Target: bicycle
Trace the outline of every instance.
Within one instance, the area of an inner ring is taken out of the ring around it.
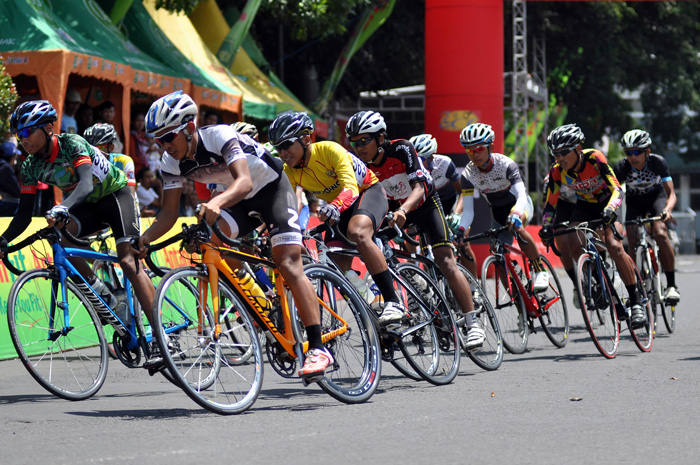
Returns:
[[[460,329],[457,333],[459,337],[460,345],[467,356],[480,368],[490,371],[498,369],[502,363],[503,353],[503,341],[497,317],[493,308],[477,278],[472,275],[464,266],[458,263],[457,267],[467,280],[471,289],[474,307],[478,320],[486,335],[483,346],[470,350],[466,349],[466,341],[467,329],[465,320],[451,287],[435,262],[432,248],[428,243],[425,234],[421,233],[419,242],[404,231],[399,231],[403,239],[410,244],[417,247],[421,247],[421,254],[399,249],[394,251],[397,258],[421,264],[428,270],[430,276],[439,286],[446,298],[457,325]]]
[[[657,329],[659,309],[664,321],[666,329],[670,333],[675,332],[675,303],[671,304],[665,301],[666,281],[666,275],[662,272],[658,258],[659,254],[658,246],[649,232],[646,225],[662,220],[661,216],[646,218],[640,218],[626,221],[624,225],[636,225],[638,233],[638,243],[635,249],[636,264],[642,279],[654,313],[654,331]]]
[[[555,347],[562,348],[567,344],[569,333],[569,320],[567,306],[562,294],[560,281],[556,272],[545,256],[539,256],[545,271],[549,272],[550,279],[548,289],[536,293],[533,287],[533,277],[534,271],[528,259],[520,249],[503,242],[500,235],[510,230],[506,225],[464,238],[465,242],[489,237],[491,254],[483,263],[481,273],[481,285],[495,309],[500,327],[504,347],[512,354],[522,354],[526,350],[530,332],[536,333],[535,319],[539,320],[542,330]],[[523,240],[516,235],[519,241]]]
[[[460,360],[459,351],[459,342],[455,323],[444,296],[427,273],[415,265],[399,263],[393,249],[388,244],[393,232],[393,228],[385,228],[376,232],[375,237],[381,240],[389,271],[394,281],[396,293],[410,314],[402,323],[383,327],[378,323],[379,312],[370,306],[353,286],[353,290],[363,302],[374,324],[379,330],[383,361],[388,361],[402,374],[414,380],[425,380],[436,385],[443,385],[452,382],[458,373]],[[304,239],[308,251],[318,251],[313,258],[341,273],[341,268],[332,260],[331,255],[341,255],[361,258],[353,243],[349,241],[338,230],[336,225],[332,229],[334,236],[351,248],[327,246],[320,236],[329,227],[325,223],[305,232]]]
[[[232,249],[241,246],[241,242],[227,238],[214,223],[213,231],[226,246],[218,246],[211,242],[211,231],[205,222],[192,226],[183,225],[183,231],[150,249],[166,246],[180,240],[195,245],[201,253],[200,260],[190,259],[193,265],[176,268],[166,273],[157,287],[154,303],[157,339],[165,362],[186,394],[205,409],[221,414],[241,413],[251,407],[260,392],[263,378],[263,364],[261,344],[256,332],[259,327],[265,335],[267,357],[275,370],[290,376],[294,373],[297,359],[302,363],[308,347],[301,322],[283,279],[272,261]],[[343,276],[321,264],[305,265],[305,274],[314,282],[329,283],[329,292],[334,298],[334,306],[329,305],[330,298],[327,294],[317,300],[322,314],[322,340],[335,359],[323,377],[301,379],[305,386],[314,381],[330,395],[345,403],[364,403],[375,393],[381,374],[378,340],[372,324],[356,294]],[[240,269],[235,273],[223,259],[230,258],[272,270],[274,287],[265,295],[256,276],[250,275],[256,286],[242,284],[247,277]],[[167,337],[165,318],[170,321],[171,301],[187,309],[182,322],[177,322],[178,332]],[[196,291],[193,302],[189,291],[193,287]]]
[[[609,359],[614,358],[618,350],[621,331],[619,317],[624,318],[634,342],[642,352],[649,352],[653,345],[654,334],[653,327],[653,313],[639,272],[631,259],[630,264],[633,268],[636,276],[638,296],[642,298],[641,303],[647,311],[647,323],[637,328],[632,325],[631,317],[626,307],[626,302],[629,297],[620,277],[615,264],[608,254],[602,255],[607,249],[605,242],[598,238],[595,229],[604,224],[604,220],[596,219],[569,227],[568,222],[555,225],[554,235],[559,235],[582,232],[584,236],[581,246],[582,252],[577,262],[577,287],[581,309],[586,327],[599,353]],[[623,239],[614,226],[613,233],[619,240]]]
[[[9,331],[19,358],[32,377],[50,393],[68,400],[84,400],[96,394],[104,383],[108,367],[108,349],[103,324],[108,324],[114,329],[113,342],[115,352],[121,363],[130,368],[140,367],[142,353],[150,356],[150,343],[153,339],[149,328],[145,328],[141,318],[134,318],[141,313],[138,301],[133,298],[131,283],[125,278],[123,287],[118,294],[121,301],[125,301],[131,317],[128,325],[118,317],[114,310],[98,295],[68,259],[74,257],[103,261],[112,265],[118,261],[116,256],[100,253],[93,250],[64,247],[60,244],[61,232],[52,226],[36,232],[17,244],[9,246],[2,262],[10,271],[19,276],[10,289],[7,314]],[[10,262],[9,255],[41,240],[48,240],[53,254],[53,264],[48,253],[35,250],[35,256],[45,263],[46,268],[23,271]],[[66,237],[78,246],[89,247],[89,241],[80,240],[64,230]],[[176,328],[167,328],[166,332],[171,333]],[[172,381],[167,372],[163,371],[164,375]]]

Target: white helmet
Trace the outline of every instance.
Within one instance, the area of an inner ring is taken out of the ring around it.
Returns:
[[[255,140],[258,141],[259,132],[256,126],[252,124],[242,121],[234,123],[230,126],[237,132],[241,134],[245,134],[249,136]]]
[[[375,135],[387,130],[387,127],[384,119],[380,113],[372,111],[360,111],[351,117],[348,121],[346,125],[345,131],[348,138],[363,134]]]
[[[191,97],[184,93],[180,90],[167,95],[155,101],[151,106],[146,117],[146,132],[149,134],[154,134],[165,129],[175,129],[183,126],[197,117],[198,111],[197,106]]]
[[[435,154],[437,150],[437,140],[430,134],[423,134],[414,136],[409,140],[413,146],[414,146],[418,156],[422,158],[428,158]]]
[[[480,145],[485,145],[492,144],[495,139],[495,133],[491,125],[480,123],[477,123],[466,126],[461,132],[460,137],[460,143],[465,147]]]
[[[634,129],[624,134],[621,140],[621,144],[623,149],[637,148],[644,149],[648,148],[651,145],[652,141],[649,134],[645,131],[637,129]]]

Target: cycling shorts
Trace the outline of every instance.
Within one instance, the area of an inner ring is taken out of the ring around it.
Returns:
[[[378,229],[382,222],[388,211],[388,202],[385,191],[380,183],[375,183],[360,194],[353,204],[347,209],[341,213],[338,225],[340,232],[347,236],[347,230],[350,220],[357,215],[364,215],[371,219],[374,232]],[[329,232],[327,232],[323,240],[330,246],[343,246],[339,241],[333,240]]]
[[[457,199],[456,192],[449,192],[445,194],[442,194],[443,190],[439,190],[438,193],[441,203],[443,209],[443,213],[447,216],[451,213],[456,203]]]
[[[571,214],[570,221],[574,223],[588,222],[602,217],[602,213],[606,205],[605,203],[595,203],[578,200],[575,205]]]
[[[659,216],[663,211],[666,205],[668,198],[665,191],[637,196],[628,196],[626,199],[626,219],[631,220],[648,215],[653,216]]]
[[[439,197],[434,193],[418,208],[407,214],[407,218],[406,225],[411,224],[416,226],[420,232],[425,233],[429,243],[433,248],[444,247],[452,247],[450,228],[446,221],[445,217]]]
[[[96,202],[84,202],[70,209],[70,213],[78,228],[77,237],[89,235],[103,230],[110,226],[117,245],[121,243],[140,236],[140,218],[137,203],[128,186],[124,186],[120,189],[103,197]]]
[[[576,204],[572,202],[562,201],[560,196],[560,199],[557,203],[555,211],[554,220],[554,224],[569,221],[574,210]]]
[[[262,224],[257,215],[261,216],[268,228],[272,247],[280,245],[302,245],[302,236],[297,213],[297,199],[288,177],[283,175],[276,180],[269,183],[250,199],[245,199],[234,205],[222,210],[222,217],[227,223],[231,231],[232,238],[248,234]]]

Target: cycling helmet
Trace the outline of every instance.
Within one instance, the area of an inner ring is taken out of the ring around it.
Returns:
[[[346,125],[345,131],[348,138],[363,134],[369,134],[374,135],[386,131],[387,127],[384,119],[380,113],[372,111],[360,111],[351,117],[348,121]]]
[[[268,133],[269,139],[272,144],[276,146],[287,140],[300,137],[306,135],[311,135],[314,130],[314,125],[313,120],[309,117],[307,113],[299,112],[290,112],[279,115],[272,123],[269,128]]]
[[[585,139],[583,132],[576,124],[569,124],[560,126],[551,131],[547,139],[547,144],[550,151],[555,152],[565,149],[572,149],[578,145],[583,143]]]
[[[238,121],[240,122],[233,123],[231,126],[235,131],[241,134],[245,134],[257,141],[259,132],[256,126],[252,124],[242,121]]]
[[[464,147],[493,144],[495,138],[495,134],[491,125],[480,123],[477,123],[466,126],[462,131],[460,135],[460,142]]]
[[[46,100],[35,100],[22,103],[16,108],[11,117],[10,122],[11,132],[14,134],[25,128],[30,128],[42,126],[57,120],[57,115],[56,111],[50,103]]]
[[[165,129],[169,129],[173,130],[184,125],[189,122],[194,120],[198,114],[198,109],[191,97],[181,91],[177,91],[160,98],[155,101],[151,106],[146,117],[146,132],[150,134],[154,134]]]
[[[424,158],[428,158],[437,152],[437,140],[430,134],[422,134],[413,137],[409,140],[413,146],[414,146],[419,157]]]
[[[98,123],[86,129],[83,136],[87,142],[94,146],[108,145],[113,143],[113,141],[117,138],[117,134],[113,126],[113,125],[105,123]]]
[[[622,138],[621,143],[623,149],[637,148],[644,149],[648,148],[652,142],[649,134],[645,131],[637,129],[635,129],[625,133]]]

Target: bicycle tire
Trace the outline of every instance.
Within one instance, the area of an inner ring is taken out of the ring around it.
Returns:
[[[365,305],[349,281],[337,272],[324,265],[318,264],[309,264],[304,267],[305,274],[311,281],[325,284],[316,288],[322,289],[324,294],[318,298],[349,325],[349,331],[342,335],[332,338],[325,342],[326,349],[333,355],[334,361],[333,365],[327,369],[324,378],[316,383],[327,393],[339,401],[350,404],[366,402],[375,394],[381,377],[381,353],[377,332]],[[322,334],[327,334],[342,327],[340,321],[330,314],[324,305],[320,305]]]
[[[580,255],[577,265],[577,287],[580,299],[581,309],[585,325],[597,350],[606,358],[611,359],[615,357],[619,346],[620,335],[617,314],[610,289],[610,285],[606,282],[607,298],[602,293],[603,285],[600,281],[600,276],[597,271],[595,259],[588,253]]]
[[[490,256],[483,262],[481,278],[482,287],[496,314],[505,349],[512,354],[521,354],[526,351],[529,334],[529,328],[522,298],[503,260],[495,256]],[[504,284],[506,277],[511,280],[511,289],[516,293],[512,296]]]
[[[494,371],[500,367],[503,359],[503,342],[497,318],[495,312],[478,279],[463,266],[459,263],[457,267],[467,280],[471,289],[475,312],[480,325],[485,330],[485,339],[481,348],[474,350],[468,350],[463,347],[464,353],[479,367],[488,371]],[[444,276],[440,275],[444,283],[445,297],[453,310],[455,321],[460,316],[456,310],[460,308],[453,293]],[[461,339],[466,338],[467,330],[466,325],[458,326],[462,334]]]
[[[676,304],[672,305],[663,302],[662,307],[661,305],[663,319],[667,330],[669,334],[675,333],[676,321],[675,313],[676,311]],[[666,279],[663,273],[659,275],[660,282],[659,289],[666,289]]]
[[[568,311],[565,300],[562,294],[562,290],[560,281],[556,271],[548,260],[544,256],[540,256],[541,262],[545,270],[549,272],[550,279],[548,288],[544,291],[538,293],[537,298],[542,314],[539,318],[540,323],[548,339],[558,348],[563,348],[566,344],[568,340],[569,330],[569,322]]]
[[[411,263],[402,263],[397,266],[397,272],[413,289],[413,293],[409,292],[408,304],[409,322],[407,327],[403,325],[395,332],[402,335],[398,342],[402,351],[412,368],[427,381],[436,385],[450,384],[455,378],[459,370],[461,348],[454,319],[446,301],[438,287],[425,271]]]
[[[69,311],[68,318],[71,330],[52,338],[47,338],[48,332],[53,326],[64,330],[63,311],[56,304],[63,301],[62,295],[57,297],[60,287],[58,272],[47,269],[37,269],[23,273],[12,285],[8,298],[7,316],[10,335],[21,362],[34,379],[49,392],[61,398],[74,401],[87,399],[97,393],[105,381],[108,367],[108,349],[101,323],[87,299],[72,281],[66,279],[66,294]],[[51,322],[52,313],[60,318],[61,323],[54,326]]]
[[[635,259],[638,271],[641,277],[642,282],[654,314],[654,331],[658,331],[658,323],[659,309],[663,306],[663,302],[657,290],[658,282],[658,276],[654,271],[651,261],[651,256],[647,245],[641,245],[636,248]]]
[[[236,311],[238,326],[233,329],[226,328],[215,341],[211,336],[214,330],[214,318],[211,313],[212,303],[211,291],[207,293],[207,314],[202,322],[198,317],[199,305],[202,298],[199,292],[193,293],[200,279],[208,280],[207,273],[194,267],[182,267],[171,270],[163,277],[156,290],[154,305],[155,334],[165,363],[181,389],[194,401],[209,411],[225,415],[242,413],[251,407],[259,395],[263,378],[263,364],[262,353],[253,322],[244,304],[225,281],[219,280],[220,316]],[[230,337],[231,331],[247,332],[254,352],[244,364],[232,365],[228,360],[232,354],[240,354],[240,345]],[[165,333],[166,326],[171,332],[166,340]]]
[[[636,277],[636,281],[637,292],[646,311],[647,315],[647,323],[641,327],[635,328],[631,325],[631,320],[627,319],[631,337],[641,352],[648,352],[652,350],[654,339],[654,329],[655,325],[654,316],[650,301],[645,290],[644,282],[636,266],[632,264]]]

